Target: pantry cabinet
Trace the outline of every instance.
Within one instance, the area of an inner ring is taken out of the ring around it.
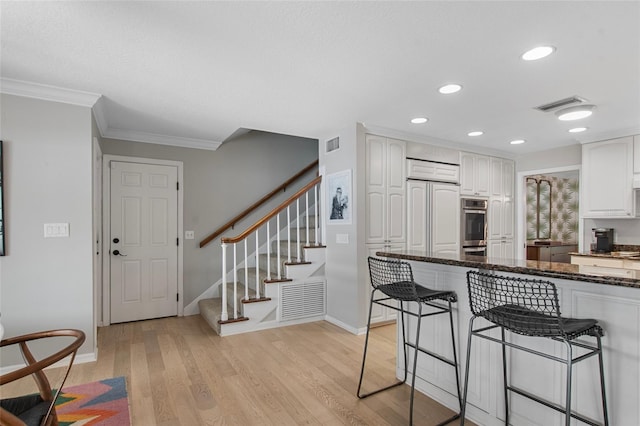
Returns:
[[[406,149],[406,142],[374,135],[366,135],[366,242],[373,244],[397,244],[406,242]]]
[[[471,153],[461,152],[460,157],[460,194],[473,196],[486,197],[490,196],[490,175],[489,171],[490,163],[490,157]]]
[[[492,157],[490,159],[490,194],[488,206],[488,229],[487,254],[492,257],[512,258],[514,254],[514,195],[514,161]]]
[[[584,218],[630,218],[636,216],[636,202],[633,187],[634,157],[634,140],[631,136],[582,145],[582,166],[581,209]]]

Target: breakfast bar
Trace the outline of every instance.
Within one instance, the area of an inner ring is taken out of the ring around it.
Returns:
[[[557,286],[562,316],[597,319],[605,333],[602,342],[604,350],[605,378],[610,425],[640,425],[640,280],[640,270],[630,269],[623,274],[608,275],[602,268],[597,270],[581,265],[532,260],[505,259],[480,256],[437,254],[423,251],[391,250],[376,252],[377,256],[405,260],[411,264],[416,282],[436,290],[452,290],[457,293],[458,301],[455,307],[455,329],[461,374],[463,374],[467,342],[470,311],[466,279],[467,270],[477,270],[503,276],[541,279],[553,282]],[[480,425],[504,425],[504,400],[502,384],[501,346],[479,339],[472,344],[467,413],[466,418]],[[507,349],[509,382],[515,386],[526,389],[552,403],[564,405],[564,365],[521,351]],[[603,421],[600,401],[597,356],[583,361],[574,367],[572,408],[576,411],[598,422]],[[443,369],[430,358],[419,359],[416,375],[416,389],[458,412],[455,375],[450,369]],[[563,423],[561,414],[511,392],[510,397],[510,423],[520,425],[555,425]],[[420,341],[445,356],[451,356],[450,337],[443,330],[447,327],[436,320],[422,324]],[[550,339],[525,337],[511,334],[507,338],[513,343],[522,344],[534,349],[561,356],[565,350],[563,345]],[[399,377],[403,377],[402,348],[398,347],[396,372]],[[415,330],[415,323],[409,319],[408,330]]]

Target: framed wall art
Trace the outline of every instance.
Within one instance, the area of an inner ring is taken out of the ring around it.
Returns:
[[[351,224],[352,220],[352,211],[351,204],[352,192],[351,169],[331,174],[327,176],[326,195],[327,199],[325,204],[327,209],[328,224]]]

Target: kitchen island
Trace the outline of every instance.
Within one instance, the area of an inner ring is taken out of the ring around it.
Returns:
[[[426,252],[410,251],[378,251],[377,256],[406,260],[411,264],[416,282],[435,289],[456,291],[458,298],[455,315],[456,343],[462,378],[465,362],[469,320],[471,315],[467,293],[466,272],[470,270],[482,270],[505,276],[544,279],[557,284],[562,316],[578,318],[596,318],[606,333],[603,341],[607,399],[610,425],[628,426],[640,424],[640,293],[640,277],[636,271],[623,277],[592,274],[577,265],[562,263],[457,255],[438,255]],[[467,411],[467,419],[482,425],[504,425],[504,399],[502,391],[501,346],[483,339],[473,339]],[[507,348],[510,383],[530,391],[550,401],[564,405],[564,365],[527,353]],[[574,366],[572,409],[598,421],[602,421],[597,358],[593,357]],[[453,370],[441,368],[432,358],[419,354],[416,378],[416,388],[436,400],[457,411],[456,385]],[[560,413],[512,393],[510,393],[511,423],[517,425],[557,425],[564,424]],[[447,319],[424,319],[421,331],[421,346],[430,347],[452,359]],[[508,340],[559,356],[564,356],[564,345],[549,339],[527,337],[510,334]],[[397,376],[403,376],[402,348],[398,347]],[[416,321],[409,317],[409,333],[415,333]]]

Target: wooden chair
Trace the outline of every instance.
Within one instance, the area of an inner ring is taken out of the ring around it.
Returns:
[[[0,386],[10,383],[30,375],[34,378],[40,392],[36,394],[8,398],[0,400],[0,425],[4,426],[59,425],[55,409],[55,402],[66,380],[78,350],[85,340],[85,333],[79,330],[67,329],[60,329],[33,333],[5,339],[0,342],[0,347],[8,347],[14,345],[19,347],[26,365],[14,371],[0,376]],[[53,354],[39,360],[35,358],[29,346],[31,342],[43,339],[62,338],[70,336],[74,340],[65,347]],[[70,356],[69,362],[61,382],[56,390],[52,389],[45,374],[44,369]]]

